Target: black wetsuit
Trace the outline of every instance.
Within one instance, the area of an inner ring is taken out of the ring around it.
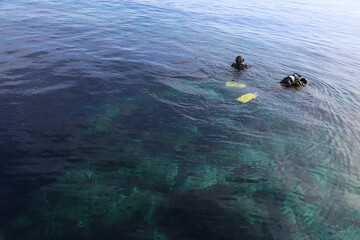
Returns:
[[[245,64],[241,64],[240,62],[235,63],[237,62],[233,62],[231,66],[232,67],[236,69],[238,71],[240,71],[245,70],[249,68],[249,66]]]
[[[286,77],[281,81],[280,82],[281,85],[285,87],[303,87],[308,83],[307,79],[301,76],[300,74],[295,73]]]
[[[249,68],[250,67],[243,62],[245,61],[243,57],[239,56],[237,56],[235,60],[236,61],[232,63],[231,67],[235,68],[238,72],[239,71],[245,70]]]

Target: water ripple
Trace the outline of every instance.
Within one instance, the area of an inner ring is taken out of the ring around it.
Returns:
[[[348,0],[344,3],[320,0],[264,1],[187,1],[129,0],[121,1],[99,0],[80,1],[66,0],[11,1],[3,0],[0,5],[0,138],[0,229],[15,239],[35,239],[41,234],[48,239],[70,239],[86,236],[90,239],[113,239],[115,235],[128,239],[234,239],[240,235],[247,239],[339,239],[359,233],[359,192],[360,92],[358,84],[360,57],[359,2]],[[282,78],[297,71],[311,82],[305,89],[283,89],[279,83]],[[243,55],[251,68],[244,73],[234,72],[230,66],[236,55]],[[245,104],[235,100],[246,93],[259,93],[258,97]],[[226,87],[227,80],[246,84],[244,88]],[[69,228],[69,235],[60,235],[64,227]]]

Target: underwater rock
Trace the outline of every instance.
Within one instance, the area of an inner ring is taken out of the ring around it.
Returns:
[[[348,204],[351,209],[355,210],[360,211],[360,194],[353,192],[345,191],[344,194],[344,199],[346,199]]]
[[[332,237],[332,240],[358,240],[360,235],[360,229],[358,227],[350,226],[348,228],[344,229],[341,230],[336,233],[335,236]]]
[[[114,124],[118,117],[129,117],[134,114],[140,109],[142,105],[140,104],[142,98],[138,98],[136,102],[132,102],[118,101],[120,102],[106,104],[102,110],[90,116],[90,118],[86,120],[86,124],[91,130],[100,131],[109,131],[113,128],[110,127]]]
[[[93,116],[89,119],[87,121],[90,128],[96,131],[105,131],[110,130],[111,123],[114,119],[119,113],[120,112],[120,108],[117,105],[113,104],[109,104],[105,106],[106,110],[105,111]]]
[[[126,236],[127,232],[130,228],[134,228],[134,233],[139,225],[148,226],[149,230],[144,233],[152,235],[152,228],[155,224],[154,219],[160,206],[162,199],[162,194],[152,192],[136,187],[130,187],[126,182],[129,173],[123,170],[119,171],[103,172],[92,170],[79,168],[70,170],[55,182],[44,188],[38,193],[34,197],[25,212],[9,223],[10,239],[24,240],[31,239],[88,239],[116,239],[115,236]],[[165,168],[159,173],[160,178],[155,181],[165,181],[167,172]],[[168,177],[171,182],[174,177],[169,175]],[[124,191],[116,191],[120,188],[124,188]],[[144,167],[148,165],[140,165]]]
[[[90,170],[84,170],[84,173],[87,179],[90,180],[91,180],[94,174],[94,171]]]
[[[79,220],[77,225],[79,228],[83,228],[84,226],[84,222],[80,220]]]
[[[130,185],[134,184],[142,189],[151,189],[159,192],[166,193],[172,191],[176,183],[176,178],[178,174],[178,163],[174,162],[169,162],[168,160],[161,158],[150,158],[145,160],[144,160],[136,166],[137,167],[132,169],[124,168],[118,169],[117,172],[119,173],[120,177],[124,178],[126,183]]]
[[[21,217],[17,217],[13,222],[13,228],[17,230],[24,230],[31,226],[33,223],[29,217],[27,216],[19,216]]]
[[[190,95],[199,96],[205,96],[209,98],[214,98],[216,99],[223,98],[222,94],[216,92],[215,89],[209,87],[209,85],[197,84],[191,85],[187,82],[182,82],[176,81],[178,82],[167,81],[166,84],[175,90],[182,93],[182,95],[186,94],[190,96]]]
[[[167,229],[167,236],[171,239],[193,239],[226,240],[241,239],[248,240],[267,239],[271,240],[272,238],[264,224],[255,227],[244,215],[244,212],[247,207],[254,208],[253,203],[249,200],[235,198],[230,190],[226,187],[219,185],[214,185],[211,189],[205,190],[190,190],[176,196],[172,196],[169,200],[167,207],[164,211],[167,213],[157,222]],[[243,210],[236,210],[238,206]]]
[[[329,226],[331,226],[324,217],[322,212],[318,205],[320,203],[317,201],[311,201],[302,199],[303,194],[303,190],[300,185],[291,186],[293,183],[288,183],[288,187],[292,190],[287,193],[285,197],[279,194],[278,198],[284,197],[282,205],[278,210],[284,215],[276,217],[280,219],[283,217],[286,217],[281,221],[284,228],[287,228],[291,238],[294,239],[319,239],[323,240],[330,239],[331,233]]]
[[[9,235],[15,239],[73,239],[76,235],[76,239],[116,239],[115,236],[111,236],[114,232],[123,235],[121,232],[126,233],[130,227],[135,223],[144,225],[149,224],[153,224],[154,217],[160,205],[161,199],[161,195],[154,195],[149,192],[134,189],[132,194],[128,197],[123,195],[108,197],[98,197],[96,201],[88,201],[84,198],[69,198],[59,195],[49,198],[49,203],[37,204],[33,209],[29,209],[27,213],[17,218],[13,223],[12,233]]]
[[[194,134],[198,133],[198,127],[196,126],[191,126],[190,128],[192,133],[196,133]]]
[[[157,230],[159,229],[155,228],[154,232],[153,236],[154,235],[153,239],[156,240],[168,240],[167,234],[164,233]]]
[[[184,191],[192,189],[205,189],[219,183],[224,183],[225,175],[222,171],[218,170],[218,168],[206,165],[195,165],[193,170],[187,172],[188,176],[189,175],[181,187],[181,191]]]
[[[224,131],[238,131],[242,130],[244,126],[243,125],[241,122],[233,120],[234,119],[220,117],[216,119],[216,123],[218,128],[222,129]]]

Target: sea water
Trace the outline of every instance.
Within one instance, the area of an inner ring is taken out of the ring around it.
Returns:
[[[326,239],[336,240],[360,238],[360,89],[359,85],[360,69],[360,3],[354,0],[336,1],[330,0],[250,1],[128,0],[62,0],[0,0],[0,239],[152,239],[156,240],[229,239]],[[278,84],[281,79],[295,72],[300,73],[310,82],[304,89],[285,89]],[[237,55],[242,55],[250,69],[242,73],[234,71],[230,66]],[[245,103],[235,100],[247,93],[256,93],[257,97]],[[225,86],[230,81],[241,83],[239,87]]]

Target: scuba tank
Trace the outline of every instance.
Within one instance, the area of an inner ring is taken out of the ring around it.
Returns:
[[[296,73],[289,75],[282,80],[280,82],[281,85],[285,87],[305,87],[305,86],[308,82],[306,78],[302,77],[300,74]]]

